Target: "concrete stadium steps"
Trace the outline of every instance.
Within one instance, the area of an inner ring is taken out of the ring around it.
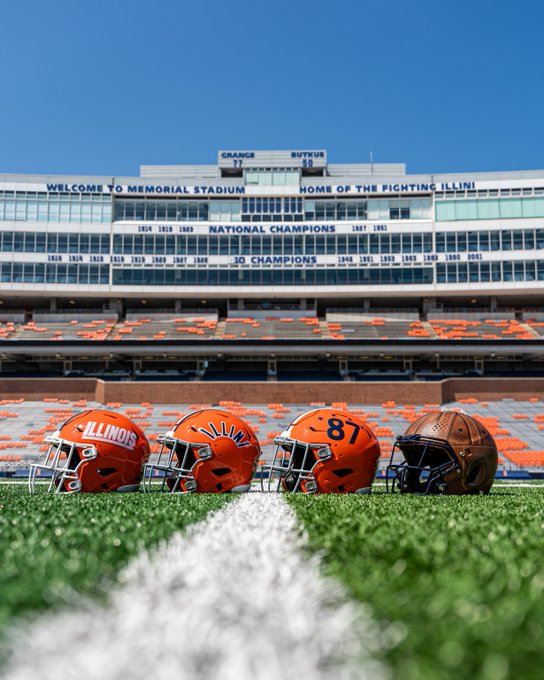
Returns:
[[[487,403],[468,398],[440,406],[436,404],[398,404],[392,401],[374,405],[360,405],[337,402],[331,406],[347,410],[363,419],[374,431],[380,442],[382,453],[379,466],[381,471],[387,465],[395,437],[405,431],[409,423],[423,414],[445,408],[460,409],[481,419],[496,438],[501,458],[500,469],[544,469],[544,401],[502,401]],[[107,408],[125,414],[141,427],[149,438],[153,454],[158,453],[157,435],[170,429],[177,419],[190,411],[208,407],[213,404],[183,404],[155,405],[145,402],[138,404],[122,404],[117,402],[101,405],[95,402],[50,399],[41,401],[1,400],[0,405],[0,472],[28,468],[29,463],[41,460],[46,450],[43,440],[46,435],[51,434],[71,415],[92,408]],[[232,400],[212,405],[238,415],[252,426],[262,446],[264,463],[272,460],[275,448],[272,440],[287,427],[293,419],[310,409],[325,405],[322,401],[304,404],[241,404]]]
[[[530,330],[534,335],[534,337],[541,338],[539,337],[544,337],[544,321],[530,320],[526,320],[524,323]]]

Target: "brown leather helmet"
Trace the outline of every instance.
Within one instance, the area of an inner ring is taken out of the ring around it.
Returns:
[[[498,462],[497,448],[493,437],[479,421],[467,414],[454,411],[441,411],[423,415],[411,424],[403,435],[398,436],[392,451],[386,477],[387,490],[392,492],[429,494],[433,493],[446,494],[487,494],[492,486]]]

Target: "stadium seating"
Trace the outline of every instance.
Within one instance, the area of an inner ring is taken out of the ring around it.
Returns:
[[[245,318],[226,318],[225,323],[225,330],[222,335],[222,339],[264,340],[287,339],[320,339],[323,335],[327,336],[326,327],[323,329],[318,318],[314,316],[296,318],[288,317],[266,317],[259,319],[249,316]]]
[[[123,321],[115,325],[108,339],[116,341],[129,340],[147,341],[154,340],[163,340],[191,338],[201,340],[209,339],[214,337],[218,319],[208,317],[178,316],[168,319],[159,314],[157,318],[152,316]]]
[[[443,318],[429,320],[429,324],[438,339],[466,339],[499,340],[512,339],[531,340],[538,336],[527,324],[521,323],[514,319],[484,319],[480,320],[470,319],[454,319]]]
[[[536,315],[520,321],[506,315],[503,319],[485,311],[480,314],[430,313],[427,321],[420,320],[418,313],[388,313],[326,314],[324,319],[310,314],[303,316],[276,316],[253,315],[219,318],[217,311],[191,314],[168,314],[155,312],[147,314],[128,314],[125,320],[118,321],[115,316],[99,315],[95,318],[86,314],[35,314],[33,319],[25,322],[10,319],[0,323],[0,340],[22,340],[71,341],[83,340],[112,341],[135,340],[144,342],[150,341],[179,339],[206,340],[283,340],[296,339],[311,340],[322,339],[340,341],[348,339],[361,340],[385,340],[408,339],[437,340],[454,339],[503,341],[511,339],[532,340],[544,336],[544,319]]]
[[[330,337],[335,340],[354,339],[377,339],[382,340],[386,339],[435,338],[434,334],[425,324],[418,320],[393,320],[380,316],[375,316],[358,320],[339,322],[328,321],[328,329]]]
[[[437,404],[399,404],[391,400],[377,405],[335,404],[337,408],[347,408],[373,428],[380,441],[382,454],[380,462],[381,471],[387,464],[395,436],[404,432],[408,425],[421,415],[444,408],[463,410],[481,420],[496,439],[500,455],[500,470],[513,471],[523,469],[534,470],[544,467],[544,448],[542,442],[542,431],[544,427],[544,402],[538,401],[517,402],[510,400],[495,402],[480,402],[475,399],[467,398],[441,406]],[[8,474],[27,470],[30,463],[40,460],[48,448],[43,439],[73,414],[89,408],[105,408],[99,404],[82,400],[73,402],[51,398],[42,401],[0,400],[0,421],[2,425],[0,439],[0,473]],[[319,403],[284,405],[280,403],[258,404],[243,404],[231,400],[214,405],[232,412],[246,419],[255,430],[261,442],[264,462],[272,459],[275,449],[272,441],[276,435],[284,430],[293,419],[307,410],[325,404]],[[150,440],[153,454],[158,451],[157,434],[165,431],[183,414],[195,409],[209,407],[211,404],[185,404],[155,405],[145,402],[138,404],[125,404],[111,402],[104,406],[125,414],[144,429]]]

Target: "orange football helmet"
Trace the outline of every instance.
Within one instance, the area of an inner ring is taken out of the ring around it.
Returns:
[[[29,491],[34,492],[37,473],[41,471],[52,474],[48,491],[73,493],[82,492],[136,491],[139,487],[143,472],[143,467],[149,456],[150,448],[147,438],[137,425],[125,416],[111,411],[95,409],[86,411],[73,416],[63,423],[59,429],[44,440],[49,446],[43,464],[32,464],[29,475]]]
[[[306,412],[296,418],[285,431],[275,438],[274,442],[277,446],[272,464],[263,466],[264,472],[269,471],[266,489],[310,493],[369,493],[375,476],[380,450],[379,444],[372,430],[358,417],[348,412],[331,408],[320,408]],[[263,479],[262,488],[266,487]]]
[[[184,415],[166,434],[158,436],[157,440],[161,445],[157,461],[145,466],[145,490],[151,490],[151,484],[156,472],[162,476],[162,491],[185,493],[195,492],[212,493],[232,491],[237,492],[249,491],[260,455],[260,446],[252,429],[241,418],[228,412],[215,409],[204,409]]]
[[[493,437],[481,422],[467,414],[450,410],[425,414],[413,422],[403,435],[397,436],[387,469],[386,483],[388,491],[404,493],[431,494],[487,494],[492,486],[498,463],[497,447]]]

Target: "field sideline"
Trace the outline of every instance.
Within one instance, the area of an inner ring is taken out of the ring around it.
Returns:
[[[284,525],[287,521],[258,500],[270,496],[294,510],[302,534],[294,543],[303,560],[292,573],[312,571],[318,554],[321,573],[332,579],[370,621],[364,630],[379,631],[358,649],[360,672],[389,667],[393,678],[414,679],[467,677],[494,680],[511,677],[540,678],[544,609],[544,573],[541,566],[544,521],[543,484],[496,484],[488,497],[390,497],[378,486],[372,496],[300,496],[279,498],[272,494],[251,494],[242,499],[250,506],[253,525],[250,544],[261,545],[261,553],[271,555],[256,571],[282,572],[273,556],[277,548],[263,550],[275,522]],[[219,535],[241,522],[227,509],[240,498],[216,495],[169,496],[156,493],[147,494],[51,497],[41,491],[31,498],[22,486],[0,486],[0,562],[1,617],[5,657],[15,628],[20,645],[29,624],[20,622],[36,616],[38,626],[44,611],[80,611],[97,606],[109,606],[134,557],[179,532],[186,533],[215,513]],[[260,586],[257,578],[252,597],[262,616],[278,607],[286,586],[275,592],[270,611],[266,607],[268,587]],[[331,662],[326,656],[308,677],[325,677]],[[206,600],[208,587],[199,585],[197,601]],[[239,650],[256,647],[247,635]],[[267,677],[266,660],[254,677]],[[83,606],[82,595],[102,604]],[[206,677],[205,663],[201,673],[188,673],[186,677]],[[294,542],[278,533],[277,544]],[[227,628],[238,638],[232,621]],[[215,669],[218,678],[231,675]],[[314,658],[318,650],[308,648]]]

